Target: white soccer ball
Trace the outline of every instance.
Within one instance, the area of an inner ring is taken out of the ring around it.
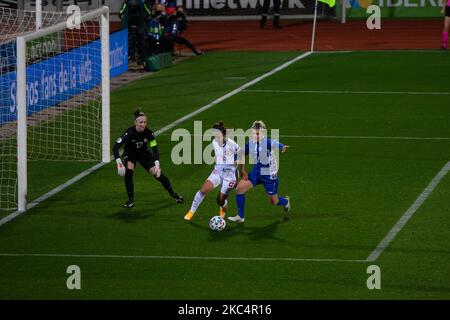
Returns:
[[[226,225],[226,220],[219,216],[215,216],[210,219],[209,224],[210,229],[214,231],[222,231],[225,229]]]

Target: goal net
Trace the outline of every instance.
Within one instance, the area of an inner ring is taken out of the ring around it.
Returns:
[[[35,11],[24,11],[0,6],[0,42],[4,42],[15,38],[20,35],[34,31],[38,28],[45,28],[66,20],[66,14],[59,12],[42,12],[42,20],[37,16]]]
[[[0,20],[1,35],[0,42],[1,63],[0,72],[0,210],[26,210],[29,177],[28,166],[40,169],[39,175],[51,175],[53,167],[64,168],[53,164],[59,161],[77,161],[110,162],[109,141],[109,8],[104,7],[87,13],[74,12],[70,15],[42,12],[42,29],[36,30],[36,21],[34,12],[21,11],[10,9],[0,9],[12,14],[2,14]]]

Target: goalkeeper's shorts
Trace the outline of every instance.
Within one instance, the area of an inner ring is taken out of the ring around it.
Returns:
[[[138,161],[146,171],[148,171],[153,167],[155,166],[153,155],[148,151],[145,152],[125,154],[124,153],[123,160],[126,168],[126,162],[132,162],[135,166]]]

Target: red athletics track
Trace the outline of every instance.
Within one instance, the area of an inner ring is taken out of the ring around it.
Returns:
[[[401,20],[395,20],[381,19],[381,30],[367,30],[365,20],[350,21],[345,24],[333,21],[318,21],[316,33],[316,44],[315,49],[324,51],[333,50],[379,50],[402,49],[439,49],[441,42],[443,19]],[[283,30],[273,30],[269,22],[264,30],[259,30],[257,21],[225,21],[218,22],[196,21],[190,21],[188,29],[183,35],[202,50],[207,51],[229,50],[234,51],[290,51],[297,50],[302,51],[309,50],[312,30],[312,22],[289,21],[281,21],[284,26]]]

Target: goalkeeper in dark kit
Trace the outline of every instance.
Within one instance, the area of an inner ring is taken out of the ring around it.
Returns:
[[[143,168],[154,176],[162,185],[176,202],[183,203],[183,197],[174,191],[168,178],[164,174],[161,169],[159,159],[159,152],[155,138],[154,132],[147,127],[147,116],[139,110],[135,110],[135,125],[127,129],[117,140],[113,148],[114,157],[117,164],[118,175],[125,177],[125,185],[128,196],[128,200],[122,207],[130,208],[134,206],[134,193],[133,174],[137,162],[139,162]],[[123,145],[124,151],[121,159],[119,151]],[[148,147],[148,145],[152,149],[151,153]]]

